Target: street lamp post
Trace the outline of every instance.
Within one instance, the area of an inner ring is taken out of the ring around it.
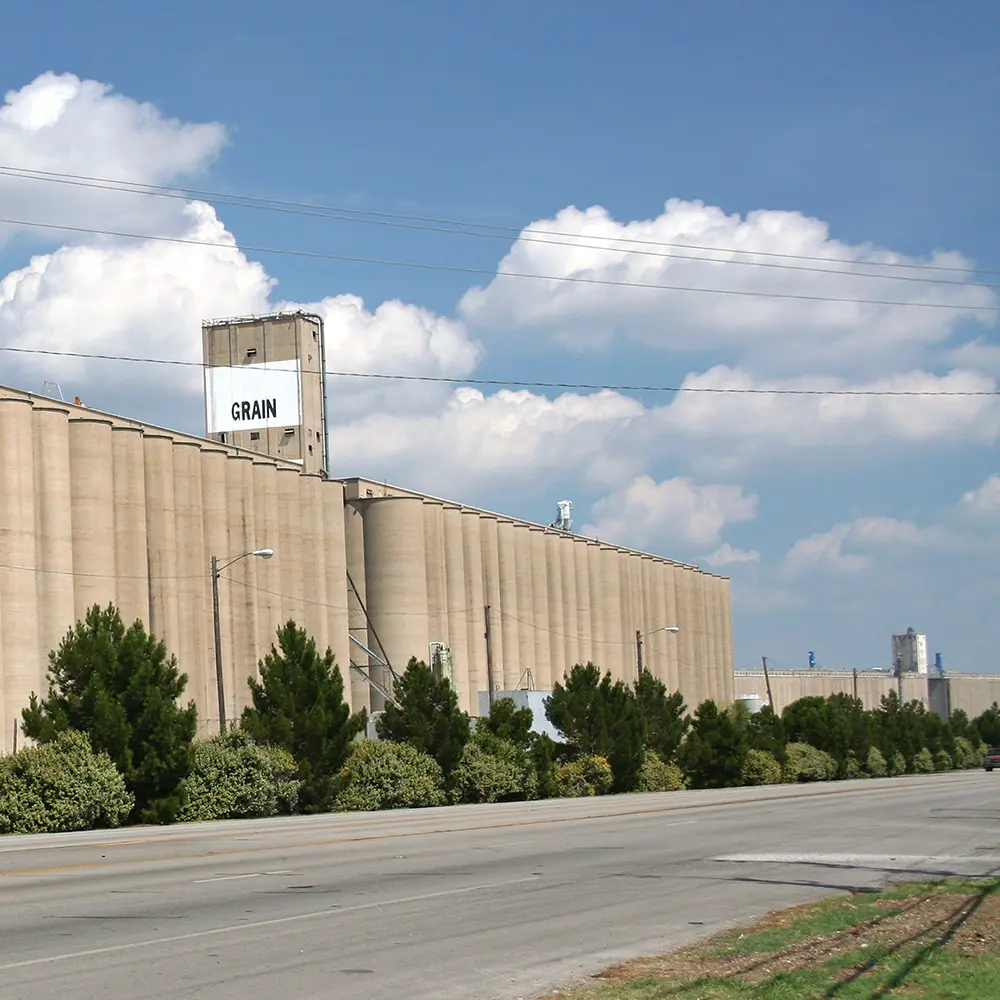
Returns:
[[[643,671],[643,660],[642,643],[644,637],[662,631],[674,633],[679,632],[679,626],[664,626],[644,633],[640,630],[636,630],[637,675],[640,679]]]
[[[235,557],[220,565],[218,559],[214,554],[211,558],[211,567],[213,598],[213,608],[214,642],[220,728],[220,733],[226,730],[226,722],[224,680],[222,661],[219,586],[219,579],[222,571],[240,560],[251,556],[266,559],[270,559],[274,554],[272,549],[258,549]]]

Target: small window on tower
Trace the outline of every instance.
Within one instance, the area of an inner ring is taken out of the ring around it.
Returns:
[[[250,441],[260,441],[260,432],[254,431],[250,433]]]
[[[248,348],[246,353],[248,358],[256,357],[257,353],[257,348]]]
[[[313,453],[313,446],[310,444],[308,447],[309,454],[312,455]]]

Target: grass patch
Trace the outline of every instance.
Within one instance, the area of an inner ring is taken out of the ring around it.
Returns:
[[[883,892],[854,894],[773,913],[740,930],[728,931],[691,947],[663,957],[640,959],[617,966],[595,977],[596,984],[558,995],[567,1000],[879,1000],[884,997],[904,997],[910,1000],[1000,1000],[1000,879],[957,879],[895,885]]]

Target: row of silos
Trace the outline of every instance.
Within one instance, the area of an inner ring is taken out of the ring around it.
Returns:
[[[643,633],[643,666],[672,690],[681,690],[690,707],[709,697],[725,705],[732,699],[731,627],[728,581],[692,567],[560,531],[428,497],[401,493],[350,498],[345,509],[348,569],[353,586],[351,628],[353,637],[401,673],[412,656],[429,662],[435,643],[449,649],[454,682],[463,709],[478,713],[478,693],[489,690],[489,669],[495,691],[522,688],[550,689],[577,663],[592,662],[628,683],[637,677],[637,632]],[[378,660],[370,661],[371,675],[385,685],[390,680]],[[488,629],[492,654],[488,664],[486,634]],[[376,694],[370,704],[377,709],[382,703]],[[664,631],[676,624],[678,633]]]
[[[0,717],[3,721],[2,747],[9,749],[15,741],[14,730],[31,693],[45,694],[48,654],[92,605],[117,604],[127,625],[138,618],[162,640],[188,678],[185,696],[197,701],[201,731],[216,730],[219,716],[214,651],[211,555],[223,562],[260,548],[275,549],[274,559],[239,558],[220,573],[220,624],[226,712],[234,720],[249,701],[248,679],[276,639],[276,628],[290,618],[305,626],[323,651],[329,645],[347,675],[347,592],[345,578],[343,483],[300,474],[296,467],[206,441],[120,420],[75,406],[6,391],[0,398],[0,642]]]

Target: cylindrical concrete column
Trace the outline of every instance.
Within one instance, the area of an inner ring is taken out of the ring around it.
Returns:
[[[621,673],[613,676],[614,680],[622,680],[629,684],[635,679],[637,654],[635,644],[635,633],[633,623],[632,604],[631,555],[628,551],[619,550],[619,567],[620,581],[619,602],[621,617],[621,629],[623,639]]]
[[[629,569],[631,592],[630,610],[631,618],[628,635],[632,636],[634,641],[635,631],[647,628],[658,628],[658,625],[648,626],[644,624],[647,619],[645,612],[642,573],[643,556],[637,552],[631,552],[629,556]],[[637,675],[637,651],[633,650],[631,658],[635,674],[626,673],[625,679],[631,683]]]
[[[582,662],[580,654],[581,640],[579,614],[580,600],[577,593],[573,536],[560,534],[558,538],[563,606],[564,653],[568,671],[577,664]]]
[[[528,682],[528,673],[530,670],[532,683],[535,684],[536,668],[534,653],[536,635],[532,578],[530,528],[525,522],[515,522],[513,534],[515,553],[515,564],[519,654],[520,671],[516,687],[525,687]]]
[[[666,625],[675,625],[673,614],[667,607],[665,578],[666,572],[665,564],[659,559],[651,558],[648,565],[649,585],[648,621],[661,621]],[[646,656],[647,650],[644,641],[644,655],[654,676],[664,684],[670,693],[676,689],[675,679],[670,675],[670,643],[673,638],[671,633],[663,632],[657,634],[655,643],[650,641],[652,651],[650,656]]]
[[[424,552],[424,532],[423,503],[419,497],[397,496],[366,501],[364,518],[365,573],[368,612],[382,653],[398,676],[403,674],[411,657],[426,658],[429,643],[426,575]]]
[[[665,682],[670,692],[681,691],[686,700],[693,696],[686,690],[686,685],[681,666],[681,643],[680,632],[668,635],[666,644],[667,662],[667,678]],[[683,629],[679,619],[680,611],[677,598],[677,585],[680,569],[676,564],[664,562],[662,566],[666,615],[671,623]],[[689,707],[695,707],[687,700]]]
[[[427,596],[428,621],[427,625],[430,641],[442,643],[445,647],[449,647],[449,628],[446,571],[444,553],[444,508],[442,500],[423,499],[424,534],[425,546],[424,554]],[[418,654],[420,659],[431,665],[430,652],[429,648]]]
[[[254,505],[256,533],[254,549],[271,548],[276,554],[269,560],[261,560],[256,568],[258,621],[258,661],[263,660],[277,643],[277,631],[282,624],[281,581],[278,518],[278,485],[277,462],[261,457],[253,460]]]
[[[170,650],[177,656],[179,668],[189,677],[185,695],[196,700],[200,727],[218,717],[217,688],[212,650],[213,645],[210,558],[205,551],[201,449],[197,440],[177,438],[172,445],[173,495],[177,576],[175,590],[179,622],[183,623],[173,641],[177,644]],[[204,732],[212,732],[210,724]],[[228,553],[219,552],[220,559]]]
[[[551,658],[551,629],[549,619],[549,602],[545,530],[540,526],[532,525],[529,530],[530,562],[531,566],[534,634],[533,657],[534,666],[533,671],[534,682],[536,690],[551,690],[552,681]]]
[[[349,635],[369,649],[373,648],[366,617],[364,612],[367,605],[365,581],[364,508],[361,502],[345,502],[344,515],[346,574],[349,578],[347,595]],[[351,702],[355,712],[367,706],[371,712],[381,711],[385,703],[383,697],[376,691],[355,671],[350,671]],[[349,642],[351,660],[378,682],[382,684],[384,671],[359,648],[353,642]]]
[[[465,568],[462,509],[458,506],[450,504],[443,507],[443,557],[447,606],[446,624],[453,671],[453,683],[462,709],[474,715],[477,711],[475,693],[471,676],[468,649],[468,632],[470,617],[466,594]],[[482,611],[474,608],[476,619],[481,618]]]
[[[653,558],[649,556],[642,556],[639,565],[639,572],[641,597],[639,618],[636,627],[646,632],[653,628],[658,628],[662,625],[674,624],[662,619],[656,611],[654,604],[652,577]],[[651,642],[644,640],[643,647],[644,670],[648,671],[655,678],[660,679],[662,669],[663,649],[666,632],[658,632],[648,638],[656,640]]]
[[[481,714],[479,699],[480,692],[488,692],[486,669],[485,623],[484,609],[487,602],[484,592],[483,535],[479,513],[474,510],[463,508],[461,512],[461,523],[464,569],[464,589],[467,627],[466,631],[469,666],[469,693],[470,711],[476,715]]]
[[[302,557],[302,528],[300,504],[299,469],[279,465],[277,472],[278,518],[278,545],[274,547],[280,554],[278,560],[282,595],[281,604],[284,621],[293,620],[301,627],[304,621]]]
[[[70,495],[70,478],[68,409],[37,403],[33,406],[35,466],[36,520],[36,539],[39,651],[30,661],[36,673],[32,689],[41,696],[46,691],[47,653],[56,649],[75,621],[73,577],[71,506],[66,500]]]
[[[731,605],[731,581],[724,577],[720,582],[721,624],[720,632],[723,652],[723,678],[728,701],[732,701],[735,697],[734,656]]]
[[[146,509],[146,532],[149,573],[149,623],[151,632],[175,650],[179,633],[177,540],[175,522],[175,500],[172,438],[168,433],[147,431],[143,436]],[[210,718],[217,724],[218,712],[212,711],[207,717],[199,719],[199,726]],[[209,569],[207,561],[201,571],[208,577]],[[198,682],[191,678],[192,690],[196,689]],[[205,653],[211,663],[211,649]]]
[[[593,634],[592,605],[588,564],[589,547],[587,541],[581,538],[574,538],[572,547],[573,551],[577,610],[578,641],[577,656],[582,663],[595,661]]]
[[[721,706],[728,706],[725,700],[725,686],[718,657],[718,649],[716,619],[716,576],[701,572],[702,594],[704,613],[708,671],[711,679],[710,684],[714,700]]]
[[[494,691],[502,689],[505,675],[505,635],[502,625],[502,600],[500,580],[499,558],[498,521],[495,515],[481,514],[480,527],[483,582],[485,604],[489,607],[492,659],[492,673],[491,684]]]
[[[322,657],[330,643],[327,613],[327,578],[324,564],[325,554],[325,537],[321,495],[322,480],[318,474],[302,474],[299,479],[302,534],[302,569],[304,585],[304,627],[316,643],[317,650]]]
[[[321,499],[324,524],[324,566],[326,577],[327,613],[329,642],[344,683],[345,699],[354,712],[369,704],[366,696],[360,701],[354,701],[354,672],[349,668],[353,653],[349,639],[349,608],[346,572],[345,521],[344,487],[342,483],[332,480],[324,480],[321,484]],[[367,688],[359,676],[358,681]]]
[[[545,544],[549,626],[550,632],[550,668],[551,684],[562,683],[570,668],[566,650],[566,629],[563,594],[561,549],[561,535],[553,531],[546,531],[545,536]]]
[[[614,547],[602,546],[600,553],[601,559],[604,602],[603,608],[605,641],[603,653],[604,661],[600,665],[602,672],[610,671],[612,679],[622,678],[627,649],[622,624],[621,599],[621,561],[619,551]]]
[[[34,434],[31,401],[23,398],[0,398],[0,546],[0,708],[3,732],[0,745],[11,748],[15,723],[19,725],[21,709],[27,705],[32,691],[45,698],[48,689],[39,684],[39,649],[35,538],[36,524],[34,469]]]
[[[116,579],[112,444],[112,420],[73,414],[69,423],[75,609],[77,619],[83,619],[88,609],[95,604],[104,607],[117,601]]]
[[[251,700],[248,678],[257,674],[258,655],[257,592],[257,571],[261,559],[249,556],[233,563],[227,572],[230,577],[229,593],[233,630],[232,679],[227,681],[227,692],[231,692],[232,718],[237,720]],[[252,456],[246,453],[229,452],[226,463],[226,478],[230,556],[243,555],[256,550],[257,530],[255,520]],[[297,621],[301,625],[306,624],[304,616]]]
[[[516,688],[521,671],[517,591],[516,559],[513,521],[501,518],[497,522],[498,567],[500,590],[500,629],[503,649],[502,676],[503,689],[508,691]]]
[[[200,451],[202,503],[202,528],[205,548],[206,602],[209,611],[205,684],[208,702],[204,722],[217,732],[220,718],[216,680],[215,655],[215,641],[212,622],[211,559],[214,555],[222,567],[232,556],[240,553],[231,552],[229,534],[229,511],[227,481],[227,460],[228,450],[221,447],[206,445]],[[231,592],[235,586],[231,579],[231,567],[221,571],[218,583],[219,595],[220,647],[227,723],[233,719],[234,701],[234,658],[233,625]]]
[[[674,567],[674,576],[679,627],[678,642],[679,669],[682,689],[692,708],[696,708],[708,695],[700,654],[698,634],[699,627],[694,596],[694,569],[679,565]]]
[[[136,619],[148,623],[149,593],[148,568],[145,523],[144,453],[141,428],[137,425],[115,425],[112,429],[112,444],[115,550],[118,606],[124,622],[130,626]]]
[[[594,540],[587,540],[587,567],[591,612],[591,661],[602,668],[607,659],[607,646],[605,638],[605,611],[603,573],[601,550],[601,544]]]

